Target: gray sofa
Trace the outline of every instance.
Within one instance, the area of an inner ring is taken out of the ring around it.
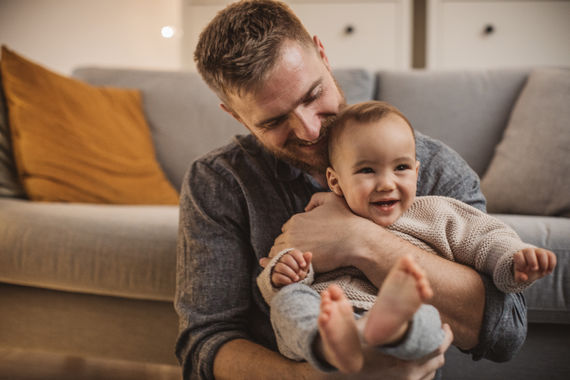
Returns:
[[[175,254],[178,220],[177,206],[128,206],[29,202],[17,189],[7,189],[0,198],[0,346],[23,349],[42,350],[161,363],[177,363],[173,354],[178,322],[172,304],[175,286]],[[442,140],[458,151],[481,176],[485,175],[509,122],[510,115],[527,83],[531,70],[497,70],[461,72],[387,71],[372,73],[361,70],[337,70],[335,74],[350,103],[375,98],[392,102],[407,115],[416,129]],[[474,362],[454,348],[448,350],[444,379],[536,379],[548,375],[552,379],[569,378],[570,369],[570,218],[561,216],[497,214],[519,233],[524,240],[552,250],[558,255],[558,266],[555,273],[525,291],[529,312],[528,338],[521,352],[509,362],[498,364],[485,360]],[[192,159],[247,131],[220,109],[217,100],[195,73],[148,71],[86,67],[75,70],[74,76],[93,84],[142,89],[146,117],[151,128],[158,159],[170,181],[179,189],[185,171]],[[10,182],[9,151],[2,161],[0,185]],[[0,140],[7,138],[7,131],[0,128]]]

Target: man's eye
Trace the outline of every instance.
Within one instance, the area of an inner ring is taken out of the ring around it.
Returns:
[[[277,128],[283,124],[286,120],[286,118],[280,118],[264,124],[260,127],[265,130],[269,130]]]
[[[320,86],[313,91],[305,98],[303,103],[305,104],[309,104],[313,102],[320,97],[320,96],[322,92],[322,88]]]

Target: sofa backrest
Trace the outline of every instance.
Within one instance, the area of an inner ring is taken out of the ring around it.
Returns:
[[[500,140],[509,118],[511,110],[526,81],[530,70],[414,71],[383,71],[373,74],[361,69],[340,69],[334,71],[335,78],[344,92],[348,103],[353,103],[373,99],[385,100],[395,105],[406,115],[417,130],[446,143],[454,149],[482,176],[490,162],[496,145]],[[247,133],[246,129],[229,115],[220,109],[218,99],[195,72],[142,70],[84,67],[75,70],[72,75],[91,84],[141,89],[143,96],[144,109],[154,140],[157,157],[167,176],[176,188],[180,188],[184,174],[192,160],[213,149],[230,142],[233,135]]]
[[[410,121],[415,129],[429,136],[441,140],[458,152],[479,175],[483,175],[493,156],[495,147],[501,139],[512,109],[531,70],[518,70],[496,69],[490,70],[456,71],[382,71],[377,74],[377,91],[374,98],[388,102],[399,108]]]

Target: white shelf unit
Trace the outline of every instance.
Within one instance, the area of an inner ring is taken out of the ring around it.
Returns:
[[[547,0],[428,0],[426,66],[430,69],[455,69],[548,66],[570,66],[570,1],[566,0],[551,1]]]

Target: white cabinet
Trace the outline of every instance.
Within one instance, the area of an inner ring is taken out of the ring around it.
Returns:
[[[322,41],[333,68],[359,67],[371,70],[386,69],[407,69],[411,67],[411,17],[411,0],[362,0],[358,1],[340,0],[294,0],[286,1],[302,21],[311,35],[317,35]],[[216,1],[195,0],[185,2],[183,13],[184,40],[182,46],[183,67],[190,69],[194,69],[193,52],[201,30],[217,12],[224,7],[226,2]]]
[[[303,22],[311,34],[319,36],[323,43],[331,64],[336,68],[364,67],[370,70],[387,69],[406,69],[411,67],[411,11],[410,0],[387,0],[385,1],[322,3],[290,3],[291,7]]]
[[[431,69],[451,69],[507,67],[546,65],[557,65],[570,66],[570,1],[522,0],[428,0],[427,27],[427,67]]]

